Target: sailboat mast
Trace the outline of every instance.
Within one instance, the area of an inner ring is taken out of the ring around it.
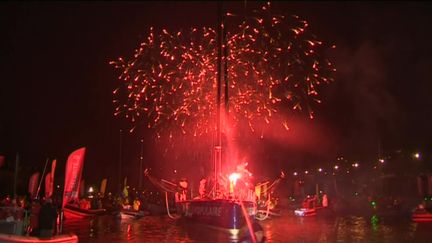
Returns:
[[[222,7],[222,3],[220,0],[218,3],[218,14],[217,31],[218,29],[217,36],[218,53],[217,58],[217,120],[216,124],[217,128],[216,135],[216,142],[214,150],[214,177],[215,187],[213,191],[213,197],[216,197],[216,195],[219,190],[219,176],[221,168],[221,152],[222,148],[221,139],[221,105],[222,83],[222,60],[223,32],[223,23],[222,14],[223,16]]]
[[[17,198],[17,180],[18,176],[19,160],[19,155],[17,152],[15,162],[14,176],[14,180],[13,191],[14,198]]]
[[[224,85],[225,111],[225,117],[227,118],[228,113],[229,109],[229,103],[228,88],[229,90],[228,81],[228,50],[227,39],[226,34],[227,34],[226,30],[225,21],[225,15],[223,15],[222,18],[222,38],[223,54],[224,68],[223,66],[224,78]]]
[[[118,191],[119,195],[121,194],[122,190],[122,157],[122,129],[120,129],[119,132],[119,150],[118,167]]]
[[[140,141],[140,165],[139,182],[139,189],[141,192],[142,188],[142,175],[143,167],[142,169],[143,165],[143,144],[144,140],[142,138]]]

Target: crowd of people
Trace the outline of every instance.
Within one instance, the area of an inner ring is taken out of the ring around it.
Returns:
[[[58,207],[53,204],[53,200],[50,198],[40,200],[36,199],[31,201],[30,195],[19,196],[14,198],[12,198],[9,194],[0,201],[0,220],[12,223],[16,223],[21,226],[19,230],[11,233],[15,233],[43,237],[50,237],[54,235],[56,231],[56,226],[58,214]]]

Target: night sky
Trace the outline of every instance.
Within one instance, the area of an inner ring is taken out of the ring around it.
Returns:
[[[54,2],[5,2],[0,4],[0,55],[1,61],[0,116],[0,154],[6,155],[7,162],[12,164],[18,152],[22,163],[41,171],[46,158],[57,158],[63,165],[69,153],[83,146],[87,147],[86,163],[84,169],[84,178],[99,180],[103,177],[116,175],[119,157],[120,129],[127,131],[129,127],[113,116],[112,92],[119,84],[118,73],[108,62],[122,56],[131,56],[134,50],[147,35],[151,25],[157,29],[166,28],[173,31],[198,26],[217,26],[217,2],[94,2],[90,3]],[[389,151],[399,149],[429,151],[432,147],[430,125],[432,121],[432,102],[430,96],[432,89],[432,48],[431,42],[432,4],[424,2],[304,2],[275,2],[272,7],[285,14],[295,14],[308,21],[312,32],[321,40],[337,45],[331,57],[337,70],[334,82],[324,87],[321,93],[323,103],[315,109],[316,119],[311,121],[299,119],[291,131],[296,139],[286,140],[276,138],[267,140],[266,146],[273,148],[272,154],[277,154],[271,160],[280,159],[276,166],[282,165],[286,157],[298,164],[307,163],[312,164],[333,159],[340,155],[362,160],[371,160],[377,157],[378,148]],[[146,165],[154,158],[151,147],[153,143],[148,131],[142,134],[127,134],[122,137],[123,160],[126,167],[134,169],[125,170],[133,179],[132,171],[136,169],[139,152],[139,138],[144,137]],[[242,12],[245,6],[243,2],[226,3],[225,8]],[[252,8],[257,5],[247,1],[246,8]]]

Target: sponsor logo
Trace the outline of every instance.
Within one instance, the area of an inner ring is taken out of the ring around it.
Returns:
[[[209,216],[220,217],[221,215],[222,208],[221,207],[213,206],[207,206],[209,207],[203,206],[190,206],[186,214],[188,216]]]

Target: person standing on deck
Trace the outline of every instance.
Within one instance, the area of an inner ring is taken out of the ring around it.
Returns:
[[[324,193],[323,195],[322,202],[322,206],[324,207],[328,207],[328,199],[327,194]]]

